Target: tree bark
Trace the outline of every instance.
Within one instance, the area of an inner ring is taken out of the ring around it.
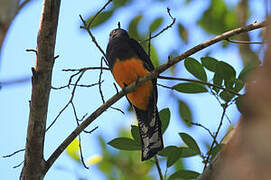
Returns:
[[[30,112],[28,124],[26,143],[26,147],[24,165],[22,173],[22,179],[29,180],[36,180],[43,179],[45,172],[45,163],[43,155],[44,149],[44,141],[46,124],[48,105],[51,86],[52,71],[54,63],[54,55],[56,36],[58,21],[59,12],[60,6],[60,0],[43,0],[43,8],[41,16],[41,21],[37,41],[36,64],[35,68],[32,68],[33,75],[32,78],[32,93],[30,105]]]

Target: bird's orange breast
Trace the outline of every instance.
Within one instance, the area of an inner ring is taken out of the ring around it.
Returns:
[[[124,88],[125,85],[128,85],[132,83],[140,77],[142,77],[149,73],[149,72],[143,65],[142,60],[141,60],[137,58],[132,58],[125,60],[121,60],[117,59],[113,66],[112,71],[112,73],[116,81],[121,88]],[[147,81],[147,82],[137,88],[132,92],[127,95],[128,100],[132,103],[131,104],[142,110],[146,110],[151,96],[153,91],[153,86],[151,81]]]

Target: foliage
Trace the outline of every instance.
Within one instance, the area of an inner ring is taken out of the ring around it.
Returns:
[[[254,62],[247,65],[243,68],[239,74],[235,67],[228,63],[227,59],[220,60],[209,55],[212,52],[208,52],[208,55],[199,58],[189,57],[184,60],[184,69],[194,78],[187,82],[178,83],[170,87],[174,92],[174,96],[177,103],[179,116],[183,122],[189,128],[195,125],[191,106],[188,102],[177,95],[178,93],[191,94],[208,93],[216,97],[220,103],[222,107],[227,107],[232,104],[236,104],[240,112],[242,111],[242,96],[238,93],[243,90],[246,82],[248,81],[247,77],[250,72],[258,68],[259,64]],[[106,144],[102,137],[99,138],[103,153],[103,158],[98,165],[99,169],[110,179],[125,179],[129,176],[129,179],[155,179],[148,175],[151,169],[155,165],[152,159],[146,162],[140,162],[140,156],[141,144],[138,126],[132,125],[129,132],[122,130],[119,137],[112,140]],[[158,153],[159,162],[166,162],[166,170],[173,167],[175,169],[170,172],[168,179],[195,179],[200,173],[187,169],[183,163],[183,158],[198,156],[202,158],[203,162],[210,163],[223,146],[223,143],[218,143],[213,147],[209,147],[206,153],[199,145],[201,142],[188,133],[180,132],[179,135],[182,140],[183,144],[177,145],[168,145],[163,150]],[[234,28],[238,26],[237,19],[237,12],[236,8],[228,6],[224,0],[210,0],[208,6],[197,21],[202,30],[210,34],[217,35]],[[134,13],[128,24],[128,31],[131,37],[139,41],[147,39],[150,33],[153,35],[161,30],[167,21],[167,17],[160,14],[155,17],[147,15],[146,11],[142,10]],[[119,12],[121,8],[128,8],[136,1],[130,0],[122,0],[120,1],[113,1],[113,5],[104,11],[95,19],[89,28],[95,28],[109,21]],[[177,20],[177,22],[173,28],[177,33],[180,41],[174,42],[176,47],[179,47],[188,44],[191,36],[189,28],[181,20]],[[172,116],[171,107],[159,111],[159,115],[162,122],[162,133],[164,134],[168,127]],[[159,58],[159,49],[152,43],[150,47],[150,55],[152,61],[156,68],[160,64],[162,59]],[[195,0],[186,0],[183,6],[189,6]],[[148,41],[141,44],[148,53]],[[171,55],[175,55],[179,53],[177,50],[172,50]],[[113,152],[108,145],[121,151]],[[74,160],[79,161],[72,153],[68,153]],[[89,23],[95,15],[93,13],[88,19]],[[146,31],[142,28],[141,24],[144,24]],[[213,136],[211,138],[212,141],[217,141]],[[174,74],[175,69],[171,69],[171,73]],[[147,25],[148,20],[152,21]],[[161,0],[160,3],[166,3]],[[157,3],[152,0],[153,4]],[[165,177],[169,174],[165,173]]]

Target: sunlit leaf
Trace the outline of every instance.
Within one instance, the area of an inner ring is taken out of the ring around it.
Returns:
[[[201,174],[199,173],[194,171],[186,170],[178,170],[169,177],[168,180],[183,179],[195,179]]]
[[[174,164],[175,168],[173,169],[178,170],[184,169],[184,163],[182,158],[179,158]]]
[[[159,113],[159,116],[161,121],[161,125],[162,123],[161,128],[162,134],[164,134],[164,133],[168,127],[170,120],[170,112],[169,108],[164,108],[166,109],[162,109]]]
[[[201,63],[199,63],[196,59],[189,57],[185,59],[184,64],[186,69],[194,76],[199,79],[203,81],[206,81],[207,80],[207,76],[205,71]]]
[[[179,111],[180,116],[183,121],[186,125],[191,127],[191,122],[193,122],[192,115],[192,113],[189,106],[183,101],[179,99],[178,101]]]
[[[134,140],[129,138],[123,137],[118,137],[120,138],[116,138],[109,142],[107,143],[110,145],[115,148],[122,150],[127,150],[131,151],[136,150],[140,150],[141,148],[140,144],[139,146],[138,143]]]
[[[208,91],[202,84],[196,83],[180,83],[178,84],[174,86],[173,85],[173,89],[177,90],[178,92],[187,93],[201,93],[208,92]]]
[[[67,154],[73,159],[78,162],[80,162],[79,151],[80,153],[79,145],[79,141],[77,138],[75,139],[70,143],[66,149]]]
[[[199,147],[194,139],[189,135],[185,133],[179,133],[179,134],[183,141],[186,145],[197,153],[200,154],[201,152],[199,148]]]
[[[96,164],[102,161],[103,157],[100,155],[95,155],[91,156],[89,159],[88,157],[87,164],[90,165]]]

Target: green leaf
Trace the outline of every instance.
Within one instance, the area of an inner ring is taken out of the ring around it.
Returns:
[[[162,109],[159,113],[159,117],[161,121],[161,131],[163,135],[164,133],[168,127],[170,120],[170,112],[169,108],[164,108],[166,109]]]
[[[236,101],[235,101],[237,108],[239,111],[239,112],[243,113],[244,111],[244,101],[243,103],[244,99],[244,96],[246,95],[242,95],[242,96],[237,97]]]
[[[179,170],[184,169],[184,163],[182,158],[179,158],[174,164],[175,168],[174,166],[174,170],[177,170],[175,171]]]
[[[168,157],[170,154],[175,153],[180,150],[179,149],[177,146],[168,146],[166,147],[160,151],[159,150],[158,155]]]
[[[181,39],[182,40],[187,44],[188,42],[188,32],[186,28],[180,23],[178,23],[178,30],[179,36]]]
[[[244,84],[244,83],[241,79],[237,79],[235,80],[234,89],[232,89],[236,92],[239,92],[242,88],[243,90]]]
[[[236,75],[236,72],[233,67],[229,64],[225,62],[221,61],[219,61],[216,65],[216,71],[217,75],[221,77],[226,81],[230,80],[235,79]]]
[[[168,146],[166,147],[158,153],[160,156],[164,156],[167,157],[167,167],[169,167],[173,165],[180,157],[181,153],[178,147],[174,146]]]
[[[149,31],[151,32],[155,32],[162,24],[163,22],[163,18],[161,17],[156,18],[154,21],[153,21],[149,27]]]
[[[189,57],[185,59],[184,64],[186,69],[193,75],[197,78],[203,81],[206,81],[207,80],[207,76],[205,71],[202,65],[202,64],[199,63],[196,59]]]
[[[207,57],[202,57],[201,60],[203,66],[205,67],[209,70],[213,72],[217,71],[216,70],[216,66],[217,62],[219,61],[214,58],[206,56]]]
[[[155,68],[159,66],[159,57],[157,53],[156,49],[152,44],[150,47],[150,58]]]
[[[192,149],[188,147],[179,147],[179,149],[181,153],[180,157],[184,158],[189,157],[191,157],[197,155],[199,154]]]
[[[66,149],[67,154],[73,159],[78,162],[80,162],[79,151],[80,153],[79,145],[79,141],[77,138],[75,139],[70,143]]]
[[[137,144],[135,140],[129,138],[123,137],[119,137],[121,138],[116,138],[109,142],[107,143],[110,145],[115,148],[122,150],[129,150],[127,151],[140,150],[141,148],[141,146]]]
[[[223,81],[223,78],[221,76],[220,77],[218,73],[215,73],[213,79],[213,83],[218,86],[221,86]],[[221,90],[219,88],[213,87],[213,88],[217,93]]]
[[[178,92],[187,93],[201,93],[208,92],[208,91],[202,84],[196,83],[180,83],[172,87],[174,89],[178,91]]]
[[[179,134],[183,141],[186,145],[197,153],[200,154],[201,152],[199,148],[199,147],[194,139],[189,135],[185,133],[179,133]]]
[[[234,96],[235,95],[224,90],[218,95],[226,102],[229,102]]]
[[[113,10],[107,10],[109,11],[104,11],[99,14],[94,20],[93,22],[92,20],[93,18],[95,15],[93,15],[90,17],[88,19],[86,23],[87,25],[92,21],[91,25],[90,24],[89,28],[93,28],[98,26],[104,23],[108,20],[109,20],[113,13]]]
[[[139,130],[138,126],[131,125],[131,133],[133,138],[138,145],[141,145],[140,134],[139,135]]]
[[[228,9],[226,4],[225,1],[221,0],[212,0],[210,5],[209,5],[208,9],[206,9],[198,22],[199,25],[207,32],[213,34],[220,34],[237,26],[236,15],[236,14],[235,10]]]
[[[179,112],[180,116],[186,125],[190,127],[192,126],[191,123],[192,121],[193,123],[192,117],[192,113],[189,106],[183,101],[179,99],[178,102],[179,108]]]
[[[167,168],[171,167],[176,161],[180,159],[180,152],[178,151],[174,152],[173,152],[170,154],[169,155],[167,159]]]
[[[186,170],[178,170],[169,177],[168,180],[183,179],[195,179],[201,174],[199,173],[194,171]]]
[[[141,14],[139,15],[134,17],[130,22],[128,29],[129,35],[133,38],[137,40],[140,38],[140,35],[138,31],[138,25],[141,20],[143,16]]]
[[[113,1],[113,6],[115,10],[118,8],[122,7],[123,6],[129,2],[131,0],[116,0],[118,1]]]

